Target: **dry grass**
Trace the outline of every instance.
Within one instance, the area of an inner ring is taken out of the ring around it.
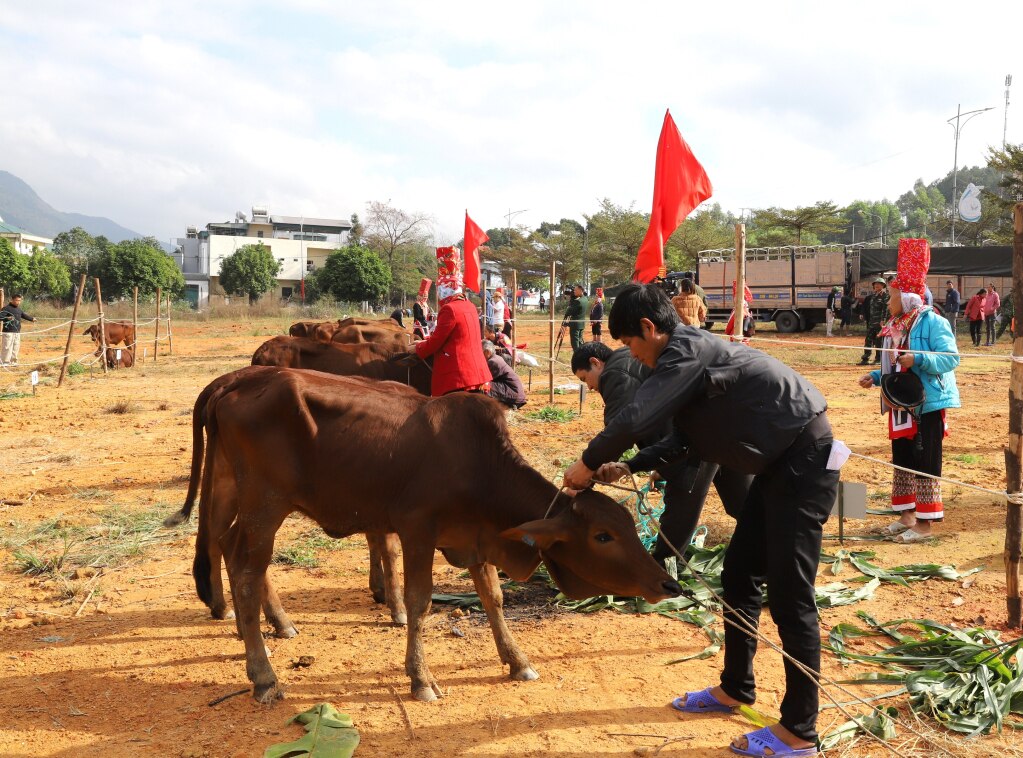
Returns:
[[[136,402],[128,400],[121,400],[105,408],[105,412],[113,414],[126,414],[135,413],[141,410],[141,406]]]

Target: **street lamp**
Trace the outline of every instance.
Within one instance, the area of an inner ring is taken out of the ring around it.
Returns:
[[[948,124],[953,127],[954,131],[955,146],[954,151],[954,168],[952,206],[952,220],[951,245],[955,246],[955,223],[958,212],[957,199],[958,147],[958,143],[961,130],[971,119],[984,112],[993,110],[993,107],[984,108],[966,112],[961,112],[961,104],[957,104],[957,115],[947,120]]]
[[[505,214],[506,220],[506,229],[508,245],[511,246],[511,238],[510,236],[512,219],[518,215],[526,212],[530,209],[524,209],[513,211],[509,207],[509,212]],[[515,292],[512,297],[517,296]]]
[[[880,221],[881,237],[879,247],[884,247],[885,236],[884,227],[885,219],[881,216],[872,212],[865,213],[861,208],[857,212],[862,216],[870,216],[876,218]],[[866,228],[864,231],[865,241],[866,243]]]

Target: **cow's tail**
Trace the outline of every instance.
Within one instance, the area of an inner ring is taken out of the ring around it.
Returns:
[[[211,573],[214,569],[211,562],[209,547],[212,498],[215,475],[214,467],[216,438],[216,426],[212,407],[216,401],[211,401],[206,409],[206,425],[207,439],[201,489],[199,501],[198,528],[195,545],[195,556],[193,562],[193,576],[197,595],[208,607],[212,607],[213,597],[211,578]],[[221,570],[219,564],[215,570]]]
[[[209,399],[213,392],[220,387],[218,382],[213,382],[200,393],[194,405],[192,417],[193,429],[191,468],[188,487],[184,504],[180,510],[164,520],[164,526],[169,527],[177,526],[188,520],[194,506],[196,495],[200,486],[204,448],[203,430],[206,425],[206,410]]]

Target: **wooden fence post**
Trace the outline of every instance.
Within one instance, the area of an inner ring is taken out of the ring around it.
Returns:
[[[1006,513],[1006,530],[1003,556],[1006,574],[1006,603],[1009,628],[1019,628],[1023,623],[1023,617],[1019,584],[1023,522],[1021,511],[1023,507],[1023,362],[1023,331],[1017,327],[1013,344],[1013,361],[1011,367],[1009,395],[1009,428],[1008,443],[1004,451],[1006,471],[1007,508]],[[1016,203],[1014,209],[1013,284],[1013,302],[1017,314],[1023,314],[1023,203]]]
[[[0,287],[0,307],[2,307],[6,305],[5,296],[5,291],[3,287]]]
[[[138,287],[136,286],[133,291],[133,333],[134,335],[131,347],[131,351],[133,366],[136,364],[137,352],[136,348],[138,341]]]
[[[735,254],[736,276],[736,292],[733,302],[735,317],[733,328],[732,340],[737,334],[741,340],[744,336],[745,301],[744,297],[745,287],[745,263],[746,233],[744,224],[740,223],[735,225]]]
[[[86,275],[82,274],[75,300],[67,342],[65,348],[65,352],[58,381],[58,388],[61,386],[65,376],[70,356],[70,349],[75,330],[77,315],[85,285]],[[2,299],[2,293],[0,295],[0,299]]]
[[[511,342],[512,368],[514,369],[516,362],[516,338],[517,332],[516,328],[517,322],[517,302],[518,298],[517,293],[517,271],[512,270],[512,278],[510,307],[511,317]]]
[[[548,369],[549,389],[549,405],[553,405],[554,399],[554,328],[555,305],[556,301],[555,288],[556,263],[552,261],[550,270],[549,305],[549,365]]]
[[[158,354],[159,330],[161,313],[161,303],[162,297],[161,288],[158,286],[156,294],[156,316],[155,325],[154,348],[154,364],[157,360]]]
[[[171,356],[173,355],[173,344],[172,321],[172,302],[171,295],[168,295],[167,302],[167,322],[168,320],[167,331],[168,351]]]
[[[101,341],[101,360],[104,374],[108,374],[107,355],[107,344],[105,332],[105,321],[102,302],[101,286],[99,278],[97,276],[94,281],[98,314],[99,318],[99,326]]]

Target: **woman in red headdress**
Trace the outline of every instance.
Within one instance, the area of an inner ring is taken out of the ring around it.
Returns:
[[[600,343],[602,334],[602,321],[604,313],[604,293],[603,288],[597,286],[592,308],[589,315],[591,323],[591,331],[594,342]]]
[[[477,310],[463,293],[461,263],[457,247],[437,248],[438,275],[437,284],[440,307],[435,328],[428,338],[415,344],[414,349],[416,356],[422,359],[434,356],[431,391],[431,396],[440,396],[456,391],[487,392],[492,376],[481,349],[481,335]]]
[[[413,335],[415,339],[421,340],[426,338],[430,331],[430,323],[433,317],[433,314],[428,303],[428,294],[433,280],[423,277],[420,286],[413,308],[414,325],[413,330]]]

